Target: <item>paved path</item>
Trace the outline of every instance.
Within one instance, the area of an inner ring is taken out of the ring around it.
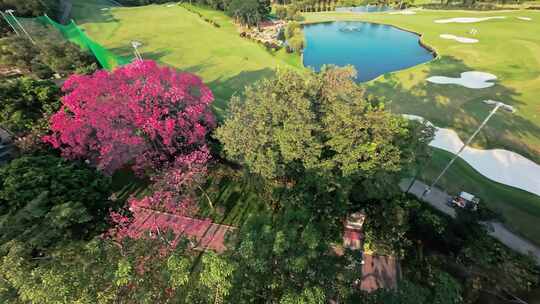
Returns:
[[[510,231],[502,224],[498,222],[481,222],[487,228],[488,234],[497,239],[510,248],[520,253],[532,256],[536,261],[539,266],[540,264],[540,247],[517,235]],[[432,191],[424,196],[423,200],[427,202],[435,208],[449,215],[454,218],[456,217],[456,213],[454,209],[446,204],[451,196],[444,192],[436,188],[435,187]],[[427,187],[427,185],[417,180],[408,192],[420,198]],[[411,182],[411,179],[405,179],[400,183],[400,187],[404,192],[408,189]]]
[[[529,192],[540,196],[540,165],[521,155],[511,151],[500,149],[478,149],[468,146],[460,153],[459,157],[483,176],[493,181]],[[435,128],[435,136],[433,140],[429,145],[436,148],[455,154],[463,147],[464,143],[459,136],[454,130],[445,128],[438,128],[418,115],[403,115],[405,118],[413,120],[424,121]]]

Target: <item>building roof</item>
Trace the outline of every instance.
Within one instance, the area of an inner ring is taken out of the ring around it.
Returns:
[[[366,216],[363,212],[355,212],[357,213],[353,213],[348,216],[345,223],[345,227],[349,229],[353,229],[362,230],[363,226]]]
[[[210,249],[219,252],[226,251],[225,240],[227,233],[234,231],[235,227],[212,223],[210,219],[201,220],[162,212],[144,208],[135,207],[130,210],[134,213],[138,213],[133,224],[138,235],[141,235],[147,231],[157,232],[158,223],[163,226],[169,227],[177,237],[186,237],[195,239],[197,243],[196,248],[201,249]]]
[[[374,291],[380,288],[389,289],[397,289],[397,283],[400,271],[399,268],[399,264],[395,257],[391,256],[382,256],[366,254],[364,252],[363,257],[362,274],[360,286],[361,290],[368,292]]]

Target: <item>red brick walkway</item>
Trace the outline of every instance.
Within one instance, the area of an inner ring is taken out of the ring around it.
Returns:
[[[137,220],[133,223],[133,227],[136,227],[136,231],[140,235],[148,231],[157,232],[157,227],[170,227],[178,238],[182,236],[194,239],[197,243],[196,248],[201,249],[210,249],[221,253],[226,250],[225,242],[225,238],[228,233],[237,229],[231,226],[215,224],[209,219],[203,220],[180,216],[153,210],[138,207],[131,210],[134,213],[139,213],[135,217]]]

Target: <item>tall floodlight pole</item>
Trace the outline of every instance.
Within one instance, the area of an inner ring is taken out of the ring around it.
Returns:
[[[138,48],[142,46],[142,43],[138,41],[132,41],[131,44],[134,49],[134,53],[137,60],[142,61],[143,59],[139,51],[138,52]]]
[[[423,198],[426,194],[430,192],[432,188],[433,188],[452,165],[459,156],[463,151],[473,140],[476,136],[481,130],[488,122],[493,115],[501,108],[509,112],[514,113],[516,110],[512,106],[505,104],[501,102],[490,100],[485,100],[484,103],[488,105],[493,105],[495,106],[489,114],[482,123],[473,134],[454,156],[442,171],[432,183],[423,193],[421,198]]]
[[[19,32],[14,25],[10,22],[8,17],[3,13],[5,12],[0,11],[0,14],[8,24],[13,30],[16,34],[18,36],[20,36],[20,33]]]
[[[22,25],[14,15],[13,13],[15,12],[14,10],[10,9],[6,10],[5,12],[8,14],[15,20],[16,24],[20,27],[23,32],[33,44],[37,44],[35,42],[29,34],[24,28]]]

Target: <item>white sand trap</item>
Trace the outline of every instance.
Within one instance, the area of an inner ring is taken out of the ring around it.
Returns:
[[[111,9],[106,7],[104,8],[99,9],[102,11],[107,11]]]
[[[166,6],[168,8],[176,6],[176,4],[170,4]]]
[[[472,148],[467,146],[460,155],[461,158],[482,175],[496,182],[524,190],[540,196],[540,165],[514,152],[500,149],[486,150]],[[429,145],[452,153],[457,153],[464,143],[459,137],[456,132],[450,129],[436,128],[434,140]],[[414,115],[402,115],[408,119],[424,121],[422,117]]]
[[[391,12],[388,14],[395,15],[399,15],[397,14],[404,15],[413,15],[417,13],[416,11],[406,10],[402,10],[404,11]]]
[[[532,21],[532,18],[528,17],[517,17],[517,19],[527,21]]]
[[[465,43],[469,44],[474,43],[478,43],[479,41],[480,40],[476,39],[464,37],[457,36],[449,34],[442,34],[441,33],[440,38],[451,40],[454,40],[461,43]]]
[[[504,19],[507,17],[503,16],[495,16],[493,17],[476,18],[468,17],[455,18],[445,19],[435,20],[435,23],[473,23],[490,20],[493,19]]]
[[[426,81],[437,84],[455,84],[463,86],[467,88],[474,89],[480,89],[492,87],[496,84],[490,81],[498,79],[495,75],[489,73],[474,71],[467,72],[461,73],[461,77],[457,78],[448,77],[442,76],[437,76],[429,77]]]

